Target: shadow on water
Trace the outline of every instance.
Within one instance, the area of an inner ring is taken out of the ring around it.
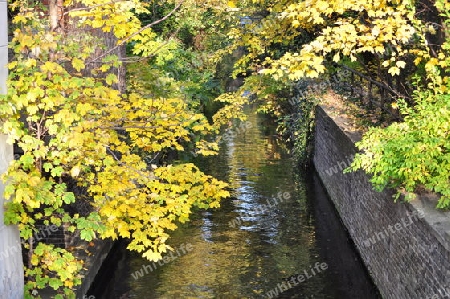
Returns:
[[[315,169],[310,169],[304,173],[297,173],[297,179],[306,183],[308,199],[308,204],[314,220],[316,243],[319,253],[328,266],[326,271],[328,295],[324,297],[323,295],[302,296],[300,291],[295,287],[285,292],[276,298],[335,298],[350,299],[369,298],[378,299],[382,297],[379,293],[361,259],[346,229],[328,196],[324,187]]]
[[[127,298],[151,299],[156,298],[311,298],[374,299],[379,297],[347,234],[317,177],[313,171],[301,174],[294,170],[295,166],[283,143],[273,135],[273,130],[266,126],[266,120],[260,116],[249,114],[250,125],[222,143],[219,156],[200,159],[195,162],[203,171],[229,183],[233,196],[222,201],[220,209],[195,212],[189,223],[181,225],[171,236],[170,245],[178,252],[159,264],[153,264],[136,254],[126,251],[126,242],[119,242],[105,262],[88,295],[106,299]],[[188,247],[192,250],[182,250]]]

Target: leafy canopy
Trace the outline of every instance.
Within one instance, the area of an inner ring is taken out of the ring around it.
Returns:
[[[203,173],[194,165],[189,163],[162,164],[155,161],[167,152],[181,152],[192,148],[197,154],[214,155],[218,146],[206,139],[217,131],[202,114],[197,113],[180,93],[149,93],[145,85],[136,78],[131,81],[127,92],[119,91],[117,87],[122,79],[118,74],[122,64],[118,46],[132,41],[134,53],[144,56],[155,52],[161,44],[149,25],[143,27],[136,14],[148,13],[148,3],[132,0],[111,2],[100,0],[66,1],[63,7],[39,7],[27,1],[17,0],[10,5],[15,10],[13,38],[11,45],[15,58],[9,65],[8,94],[0,97],[0,115],[3,133],[8,134],[8,142],[17,144],[23,152],[19,159],[13,161],[3,177],[7,184],[5,196],[12,199],[6,206],[5,223],[19,225],[21,237],[30,240],[40,225],[64,225],[71,231],[79,231],[81,239],[89,241],[99,238],[130,238],[128,249],[139,252],[148,259],[155,261],[161,258],[161,254],[172,249],[165,243],[178,224],[187,221],[194,208],[218,208],[220,199],[228,196],[225,183]],[[83,264],[67,250],[40,243],[29,242],[24,245],[28,251],[26,296],[36,295],[38,290],[49,286],[70,298],[75,298],[72,288],[81,282],[79,271]],[[83,199],[92,205],[92,211],[87,215],[74,214],[69,206]],[[63,17],[57,13],[61,9],[67,14]],[[173,7],[172,14],[181,6]]]

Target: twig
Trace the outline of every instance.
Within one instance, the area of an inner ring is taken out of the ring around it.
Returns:
[[[102,58],[111,53],[134,37],[146,29],[150,28],[151,27],[164,21],[177,11],[181,6],[183,4],[184,0],[183,0],[170,12],[165,16],[164,17],[149,24],[141,28],[141,29],[134,33],[129,36],[123,40],[116,46],[89,62],[87,63],[93,63],[99,59]]]
[[[67,15],[73,12],[80,11],[88,10],[103,6],[109,5],[121,2],[125,2],[125,0],[120,1],[120,0],[118,1],[113,1],[106,3],[99,4],[87,7],[76,8],[69,10],[64,13],[64,15]]]

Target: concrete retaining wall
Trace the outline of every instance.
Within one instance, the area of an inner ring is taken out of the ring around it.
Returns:
[[[3,194],[4,190],[4,186],[0,181],[0,298],[6,298],[10,299],[23,298],[24,280],[21,247],[19,232],[16,226],[4,226],[4,199]],[[6,65],[8,62],[8,40],[7,31],[8,27],[7,16],[7,0],[0,0],[0,94],[6,94],[6,89],[7,69]],[[7,136],[0,134],[0,174],[4,173],[13,157],[13,147],[6,143]]]
[[[314,163],[318,173],[369,271],[383,298],[408,299],[416,298],[427,299],[450,298],[450,212],[439,212],[435,208],[437,198],[432,194],[421,195],[411,203],[400,202],[394,203],[391,190],[379,193],[373,190],[366,174],[362,171],[343,175],[342,170],[348,166],[356,152],[354,144],[362,135],[358,132],[345,130],[346,119],[342,116],[330,117],[327,106],[319,106],[316,110],[316,121]]]

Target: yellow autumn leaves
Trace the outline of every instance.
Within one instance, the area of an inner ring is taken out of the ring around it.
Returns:
[[[120,43],[130,40],[139,44],[136,51],[146,56],[155,49],[155,36],[150,28],[144,31],[136,13],[146,12],[147,3],[136,1],[109,1],[99,0],[65,1],[64,7],[69,16],[66,30],[49,31],[47,16],[28,2],[18,0],[12,6],[19,8],[12,23],[17,24],[11,46],[15,53],[14,60],[9,66],[8,96],[0,96],[0,116],[3,121],[2,131],[9,136],[9,142],[19,144],[24,154],[12,163],[3,179],[8,183],[5,196],[12,198],[6,209],[5,222],[19,225],[24,239],[31,237],[37,221],[55,225],[67,224],[70,231],[78,229],[82,238],[88,241],[95,237],[108,238],[130,238],[129,249],[141,252],[147,259],[156,260],[171,247],[165,243],[178,223],[187,221],[194,208],[218,208],[220,200],[228,195],[226,184],[203,173],[192,164],[173,161],[174,165],[167,165],[159,158],[169,153],[188,151],[207,155],[216,154],[217,144],[208,141],[207,137],[216,133],[216,128],[209,123],[205,116],[192,110],[179,92],[169,96],[154,96],[145,87],[149,82],[133,82],[126,93],[121,93],[114,87],[120,78],[110,70],[117,70],[121,63],[114,50],[103,54],[106,42],[101,35],[92,35],[92,28],[110,33],[109,39]],[[45,287],[46,283],[69,294],[72,286],[80,283],[76,274],[80,264],[63,249],[39,246],[29,249],[32,263],[26,274],[31,277],[28,289]],[[86,218],[68,211],[67,206],[77,200],[72,189],[82,190],[82,195],[94,208]],[[38,278],[47,281],[39,286],[33,282]],[[50,271],[41,277],[40,266]],[[63,282],[59,283],[49,276],[61,277]],[[42,256],[48,264],[42,265]],[[58,267],[63,263],[69,263],[64,267]]]
[[[239,38],[236,44],[248,46],[250,50],[248,56],[241,61],[258,60],[262,54],[266,60],[261,62],[264,68],[260,73],[272,75],[276,79],[298,80],[303,77],[316,78],[325,71],[324,62],[329,61],[338,62],[347,57],[352,61],[356,61],[359,54],[369,52],[375,54],[392,75],[398,75],[405,66],[404,56],[409,54],[411,44],[417,33],[413,4],[406,0],[402,1],[390,1],[386,0],[374,1],[359,0],[341,1],[308,0],[299,2],[291,1],[284,4],[274,3],[269,5],[271,14],[247,29],[231,33]],[[276,51],[267,51],[272,45],[283,44],[283,40],[293,43],[295,39],[308,41],[298,45],[298,49],[290,50],[282,55]],[[248,32],[252,27],[265,29]],[[270,26],[263,26],[270,21]]]
[[[415,31],[410,21],[411,12],[406,1],[401,3],[390,1],[335,1],[327,2],[320,0],[312,0],[290,4],[282,14],[284,18],[289,20],[293,27],[316,28],[319,33],[311,42],[304,45],[298,54],[287,53],[281,58],[271,64],[272,71],[267,71],[277,76],[280,69],[289,76],[289,79],[294,80],[304,77],[315,77],[324,72],[323,62],[325,57],[332,54],[332,60],[338,62],[343,57],[349,57],[352,61],[356,61],[356,55],[365,52],[376,53],[385,60],[391,74],[399,74],[400,69],[405,66],[403,61],[397,61],[398,56],[390,56],[385,49],[386,45],[397,45],[400,52],[403,45],[407,44],[412,37]]]
[[[177,228],[176,222],[184,222],[188,220],[194,206],[205,207],[217,207],[221,198],[228,196],[228,192],[224,190],[225,184],[203,174],[192,164],[184,164],[180,165],[155,168],[154,175],[138,179],[147,187],[140,190],[133,188],[129,190],[113,190],[116,194],[114,198],[104,202],[99,212],[101,216],[115,223],[115,227],[108,227],[104,236],[114,238],[121,237],[132,238],[128,248],[140,252],[144,252],[145,257],[158,260],[168,246],[164,243],[169,237],[169,232]]]

